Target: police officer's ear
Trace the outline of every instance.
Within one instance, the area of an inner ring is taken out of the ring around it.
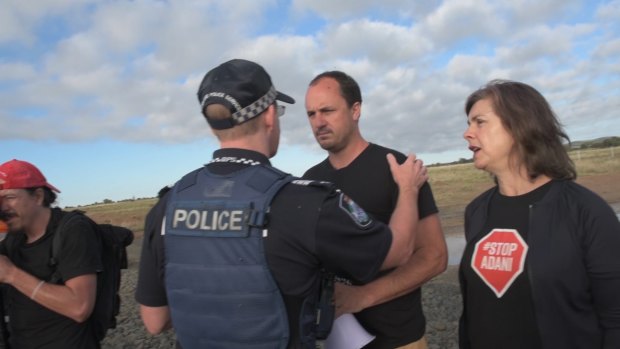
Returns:
[[[264,124],[268,130],[269,130],[273,129],[275,125],[276,126],[278,122],[277,108],[276,103],[272,104],[265,110],[263,114]]]

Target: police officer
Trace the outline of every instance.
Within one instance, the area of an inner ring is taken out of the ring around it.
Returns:
[[[284,107],[277,102],[294,103],[294,99],[276,90],[267,72],[259,64],[235,58],[207,72],[198,90],[198,98],[204,115],[221,146],[214,154],[210,163],[184,176],[164,195],[147,215],[136,295],[146,329],[154,335],[174,326],[179,348],[314,348],[318,322],[317,304],[320,300],[322,274],[335,273],[360,282],[370,281],[380,270],[397,266],[407,261],[414,247],[414,221],[418,190],[428,177],[424,166],[411,155],[401,166],[390,156],[388,161],[400,193],[396,209],[388,226],[373,220],[349,198],[328,183],[297,180],[270,166],[269,159],[277,153],[280,132],[279,117],[284,114]]]

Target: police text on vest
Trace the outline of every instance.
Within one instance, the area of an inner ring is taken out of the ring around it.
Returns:
[[[173,228],[177,228],[193,230],[229,231],[241,231],[243,228],[244,210],[203,210],[193,209],[189,210],[185,209],[176,209],[174,212],[172,226]]]

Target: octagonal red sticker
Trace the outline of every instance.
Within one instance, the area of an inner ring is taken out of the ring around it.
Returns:
[[[492,231],[476,243],[471,263],[473,269],[490,288],[491,288],[498,298],[502,297],[510,287],[514,281],[524,271],[524,265],[528,246],[515,229],[493,229]]]

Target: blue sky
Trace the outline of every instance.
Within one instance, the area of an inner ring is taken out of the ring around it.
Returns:
[[[361,84],[364,101],[360,128],[367,139],[406,152],[416,152],[426,163],[447,162],[472,157],[462,136],[465,127],[464,100],[474,90],[495,77],[530,83],[548,98],[573,141],[620,134],[620,1],[530,0],[434,0],[413,2],[408,0],[358,1],[297,0],[177,1],[3,0],[0,4],[0,163],[15,158],[32,162],[42,170],[50,182],[60,188],[59,205],[64,207],[110,200],[153,197],[162,186],[174,183],[181,175],[207,162],[218,145],[200,114],[195,92],[206,71],[231,58],[256,60],[268,70],[277,88],[298,100],[283,117],[281,147],[272,164],[297,175],[326,156],[311,136],[304,109],[304,95],[308,82],[321,71],[337,69],[349,73]]]

